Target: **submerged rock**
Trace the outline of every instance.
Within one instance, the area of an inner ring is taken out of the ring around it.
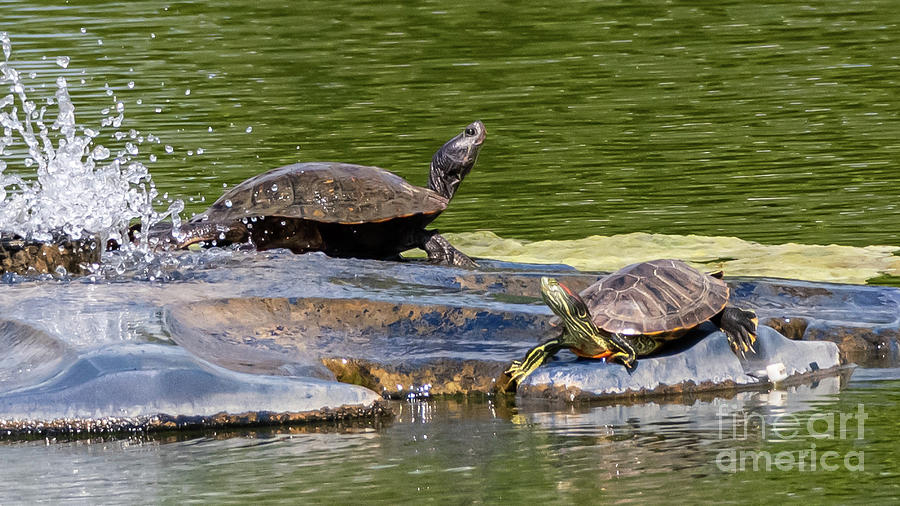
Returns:
[[[7,392],[37,384],[53,376],[76,360],[77,354],[69,345],[45,332],[24,323],[12,320],[0,320],[0,392]]]
[[[51,241],[40,241],[28,240],[21,237],[0,232],[0,274],[9,272],[21,275],[51,274],[78,275],[86,273],[90,265],[100,262],[101,248],[97,236],[87,236],[74,240],[60,234]]]
[[[48,370],[34,378],[37,383],[22,388],[6,390],[0,395],[0,431],[33,433],[79,431],[139,430],[241,424],[263,424],[323,420],[351,417],[373,416],[379,413],[378,395],[364,388],[310,377],[289,377],[233,372],[198,360],[181,347],[155,344],[122,344],[99,348],[72,360],[68,348],[52,343],[42,360]],[[2,344],[12,344],[12,349],[3,349],[2,354],[27,355],[27,340],[7,341]]]

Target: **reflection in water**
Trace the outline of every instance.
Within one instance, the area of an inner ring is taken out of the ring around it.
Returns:
[[[330,429],[325,427],[241,431],[195,436],[184,434],[55,443],[49,453],[42,442],[3,443],[4,456],[20,463],[0,477],[7,499],[30,497],[36,484],[28,479],[49,465],[58,470],[59,478],[41,484],[41,497],[50,501],[77,495],[84,500],[115,496],[120,500],[163,501],[186,497],[201,500],[411,501],[431,496],[446,501],[581,501],[630,498],[660,502],[673,497],[697,500],[760,500],[805,490],[812,495],[847,499],[860,494],[884,501],[899,494],[892,452],[876,443],[891,434],[898,407],[897,383],[840,391],[840,379],[831,377],[816,384],[763,394],[741,394],[729,399],[596,407],[511,406],[498,400],[468,398],[393,403],[396,419],[378,427],[359,424]],[[820,452],[866,450],[864,472],[828,473],[779,469],[731,473],[716,462],[722,450],[790,451],[796,454],[814,443]],[[793,439],[774,433],[773,421],[795,419],[802,428],[815,416],[854,412],[861,403],[869,415],[861,441],[852,430],[848,438],[811,439],[803,430]],[[766,425],[751,425],[745,438],[731,437],[734,414],[760,415]],[[815,480],[818,490],[810,490],[809,480]]]

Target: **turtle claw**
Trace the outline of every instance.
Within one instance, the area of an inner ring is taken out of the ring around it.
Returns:
[[[758,319],[754,311],[750,310],[744,310],[734,307],[726,307],[720,315],[717,322],[720,328],[726,335],[733,351],[742,359],[746,358],[746,352],[756,353],[754,345],[757,339],[757,333]]]
[[[431,234],[424,241],[420,247],[427,252],[428,260],[434,263],[472,269],[477,268],[478,264],[465,254],[455,248],[442,236],[436,232],[425,232]]]
[[[636,358],[637,354],[634,348],[627,340],[623,334],[614,333],[609,336],[609,340],[619,351],[612,354],[611,356],[617,358],[629,369],[633,369],[635,366]]]

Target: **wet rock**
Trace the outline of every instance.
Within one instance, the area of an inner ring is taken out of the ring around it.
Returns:
[[[446,394],[490,392],[495,379],[511,359],[527,351],[535,339],[547,332],[549,317],[542,306],[536,312],[356,299],[309,298],[305,299],[249,298],[206,301],[166,308],[165,319],[172,339],[207,360],[231,369],[272,371],[273,365],[321,363],[325,365],[339,380],[362,385],[391,397],[426,394]]]
[[[38,427],[109,430],[253,423],[374,414],[376,405],[346,406],[348,392],[365,392],[365,399],[443,394],[492,392],[495,379],[506,366],[555,330],[550,327],[551,312],[539,301],[539,276],[565,277],[572,286],[586,286],[598,276],[557,265],[537,266],[484,261],[480,272],[438,267],[419,262],[379,262],[270,251],[259,255],[208,251],[184,255],[197,261],[174,283],[121,282],[93,283],[86,279],[50,283],[14,280],[0,291],[0,313],[17,321],[0,328],[0,415],[7,427],[31,431]],[[885,349],[889,360],[900,324],[900,290],[887,288],[759,279],[731,279],[734,303],[757,311],[761,319],[800,318],[807,322],[802,338],[839,341],[845,361],[853,358],[851,347],[864,357]],[[648,370],[655,359],[662,361],[653,377],[660,384],[650,390],[598,395],[588,385],[616,365],[580,360],[564,350],[545,372],[581,374],[578,397],[618,402],[673,395],[680,399],[705,396],[731,396],[740,389],[768,389],[769,364],[737,363],[720,334],[707,329],[708,337],[680,340],[682,355],[669,348],[663,356],[640,359],[637,371]],[[570,387],[558,388],[547,382],[526,384],[515,402],[569,402]],[[775,347],[802,358],[827,343],[785,341]],[[834,373],[821,360],[818,371],[796,367],[797,376],[813,381],[821,374]],[[368,387],[349,391],[335,379]],[[308,404],[275,405],[279,399],[298,403],[310,395]],[[47,417],[73,415],[73,419]]]
[[[511,360],[522,357],[534,344],[552,333],[549,311],[542,306],[520,306],[506,310],[429,304],[416,304],[360,299],[281,299],[263,298],[208,301],[168,308],[165,315],[174,341],[225,367],[234,360],[220,355],[222,349],[244,360],[244,367],[267,367],[273,355],[281,355],[283,363],[321,360],[339,381],[365,386],[388,397],[493,392],[498,378]],[[758,355],[742,364],[731,351],[723,334],[707,323],[696,336],[672,344],[663,355],[638,360],[638,367],[631,372],[620,365],[595,361],[571,360],[574,354],[561,353],[571,359],[554,362],[538,370],[520,389],[520,395],[575,399],[626,397],[645,397],[675,390],[701,391],[766,387],[768,365],[784,364],[786,377],[796,377],[839,366],[837,347],[831,343],[794,343],[767,327],[761,327]],[[261,348],[267,352],[258,366],[247,359]]]
[[[76,353],[63,341],[27,324],[12,320],[0,320],[0,392],[12,391],[22,387],[37,384],[56,374],[76,360]]]
[[[809,323],[806,319],[797,317],[791,318],[774,317],[765,319],[762,323],[774,329],[786,337],[793,340],[802,340],[804,336]]]
[[[247,374],[230,371],[198,361],[181,347],[162,345],[120,345],[101,348],[82,355],[72,363],[58,371],[51,379],[27,388],[4,392],[0,397],[0,430],[12,431],[59,430],[82,427],[103,430],[166,428],[236,424],[269,424],[377,414],[379,396],[367,389],[320,379]]]
[[[731,281],[733,303],[754,309],[760,317],[760,321],[771,325],[792,339],[834,342],[840,347],[842,363],[853,363],[869,367],[893,367],[900,364],[900,290],[889,287],[813,283],[802,281],[752,279]]]
[[[98,237],[86,236],[77,240],[73,240],[61,234],[49,241],[37,241],[25,239],[18,236],[0,232],[0,274],[9,272],[21,275],[58,274],[80,275],[86,273],[89,266],[100,261],[101,248]]]
[[[530,375],[518,388],[519,395],[572,401],[595,399],[633,399],[684,393],[721,390],[737,391],[758,388],[790,378],[796,380],[803,376],[836,372],[840,365],[837,346],[831,343],[794,342],[785,338],[769,327],[760,326],[755,354],[748,353],[746,360],[739,360],[729,347],[726,336],[709,324],[703,324],[696,336],[677,342],[681,346],[673,346],[656,355],[639,359],[635,368],[628,369],[617,363],[568,358],[547,363]]]

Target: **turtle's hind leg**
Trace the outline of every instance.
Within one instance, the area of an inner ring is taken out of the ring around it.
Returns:
[[[186,249],[193,244],[203,242],[214,243],[219,246],[223,246],[234,243],[246,242],[249,238],[248,230],[242,223],[238,222],[224,224],[207,222],[193,223],[183,223],[177,231],[170,227],[151,230],[149,234],[150,245],[155,249]]]
[[[752,310],[744,310],[731,306],[727,306],[717,315],[712,320],[726,335],[730,345],[734,352],[742,358],[744,358],[747,351],[755,352],[753,345],[756,342],[758,321],[757,316]]]

